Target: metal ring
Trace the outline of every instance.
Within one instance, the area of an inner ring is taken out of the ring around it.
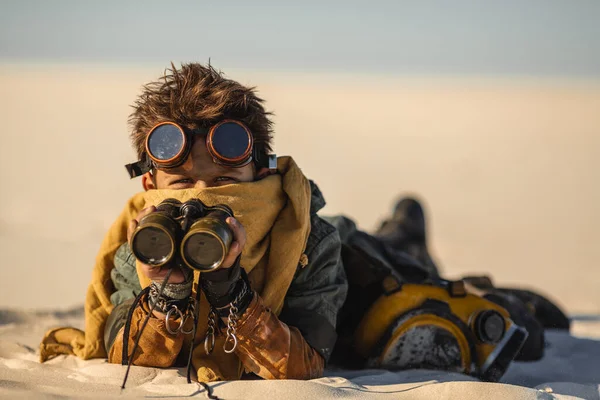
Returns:
[[[194,329],[194,328],[193,324],[192,327],[189,331],[185,331],[183,328],[183,327],[185,324],[190,318],[189,313],[187,316],[186,314],[185,320],[181,326],[180,329],[181,332],[186,335],[193,333]]]
[[[215,346],[215,337],[214,333],[209,334],[211,335],[206,334],[208,335],[205,337],[204,346],[206,354],[209,355],[213,350]],[[209,345],[209,335],[211,339],[210,344],[210,348]]]
[[[227,337],[223,346],[223,348],[224,352],[229,354],[232,353],[233,353],[237,346],[238,341],[235,335],[229,335],[231,336]],[[230,338],[233,338],[233,347],[229,350],[226,349],[227,344],[230,340]]]
[[[165,326],[168,332],[173,335],[177,334],[182,329],[184,322],[184,317],[182,313],[178,308],[177,306],[172,306],[170,310],[167,313],[165,317]],[[180,321],[180,325],[178,329],[174,331],[170,328],[170,325],[169,320],[171,315],[173,311],[176,311],[179,315]]]

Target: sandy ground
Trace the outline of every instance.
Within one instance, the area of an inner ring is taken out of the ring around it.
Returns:
[[[600,357],[600,342],[587,338],[580,338],[557,332],[547,332],[548,347],[542,361],[526,363],[514,362],[499,383],[484,383],[462,374],[414,370],[395,372],[371,370],[353,371],[328,370],[324,378],[307,381],[256,381],[220,382],[209,384],[213,393],[221,399],[323,399],[356,398],[425,399],[438,398],[463,400],[476,399],[567,399],[577,398],[599,400],[600,369],[597,361]],[[37,345],[43,332],[50,327],[67,325],[79,327],[83,326],[83,308],[75,308],[62,312],[23,312],[0,310],[0,398],[42,398],[46,399],[69,398],[105,398],[109,397],[134,398],[172,398],[191,397],[206,398],[206,390],[197,384],[187,384],[184,369],[161,369],[133,367],[125,391],[119,390],[126,367],[107,363],[104,359],[83,361],[71,356],[60,356],[43,364],[38,363]],[[588,322],[582,321],[575,324],[583,327]]]
[[[600,82],[496,78],[315,75],[226,71],[233,78],[259,87],[268,109],[275,112],[275,146],[278,154],[292,154],[307,175],[318,182],[328,202],[325,213],[348,213],[367,231],[375,228],[401,194],[410,193],[424,199],[429,214],[430,246],[445,275],[453,278],[466,273],[490,273],[498,284],[534,287],[552,298],[578,319],[573,333],[587,338],[600,337],[600,293],[597,289],[600,273],[600,189]],[[142,83],[159,76],[161,68],[35,65],[0,65],[0,114],[4,125],[0,133],[0,276],[0,310],[67,310],[82,304],[100,239],[129,196],[141,188],[139,181],[129,181],[122,164],[133,161],[126,122],[129,109]],[[524,389],[506,385],[462,383],[452,376],[378,374],[371,388],[367,375],[329,377],[309,383],[271,383],[267,392],[298,396],[311,389],[316,396],[362,397],[364,392],[392,391],[389,397],[453,397],[452,393],[478,393],[482,396],[453,398],[492,398],[552,396],[548,389],[585,398],[598,393],[596,385],[582,387],[573,384],[598,383],[600,347],[596,340],[554,335],[546,365],[518,364],[507,375],[508,383],[536,388]],[[30,389],[38,394],[101,397],[106,385],[114,385],[122,371],[99,360],[85,363],[66,357],[47,367],[36,364],[35,348],[45,327],[80,323],[81,315],[51,312],[43,314],[0,312],[0,397],[27,397]],[[133,379],[131,396],[169,393],[184,396],[198,390],[183,384],[184,379],[171,371],[141,372]],[[238,382],[215,388],[222,398],[235,398]],[[248,384],[248,398],[264,396],[264,383]],[[38,382],[24,376],[24,371],[40,373]],[[510,380],[513,372],[526,380]],[[555,382],[571,382],[566,389]]]

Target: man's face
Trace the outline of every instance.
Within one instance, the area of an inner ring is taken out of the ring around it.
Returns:
[[[145,190],[154,189],[181,189],[196,188],[200,189],[210,187],[221,186],[241,182],[249,182],[254,181],[256,176],[254,164],[252,163],[240,168],[231,168],[214,163],[212,158],[207,150],[204,138],[199,137],[194,142],[192,146],[189,158],[184,164],[176,168],[168,169],[154,169],[153,180],[149,173],[144,175],[142,181]]]

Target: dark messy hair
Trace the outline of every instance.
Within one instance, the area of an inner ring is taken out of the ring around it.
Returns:
[[[143,86],[142,92],[133,105],[134,110],[128,119],[132,130],[130,137],[140,160],[145,156],[145,141],[147,133],[157,123],[170,121],[190,129],[207,128],[223,119],[235,119],[245,124],[253,134],[256,150],[271,153],[272,129],[271,113],[264,110],[262,99],[258,97],[254,87],[246,87],[235,81],[225,78],[221,72],[214,69],[211,65],[205,66],[198,63],[182,64],[178,70],[171,62],[171,69],[166,69],[162,77]]]

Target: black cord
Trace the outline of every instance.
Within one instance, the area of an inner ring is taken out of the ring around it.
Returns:
[[[207,383],[203,382],[198,382],[198,384],[202,386],[207,392],[207,398],[213,400],[221,400],[219,397],[213,394],[212,389]]]
[[[156,307],[158,302],[154,302],[144,320],[140,330],[136,338],[132,352],[131,356],[128,356],[128,364],[121,389],[122,390],[124,389],[126,384],[135,353],[138,347],[141,336],[153,312]],[[164,279],[159,290],[158,298],[162,295],[168,281],[173,270],[172,268],[169,268],[167,274]],[[124,336],[123,341],[127,343],[129,339],[128,336]],[[133,312],[130,313],[133,314]]]
[[[132,317],[135,309],[141,300],[141,299],[145,294],[149,293],[149,286],[140,292],[136,297],[128,312],[127,318],[125,323],[123,337],[128,339],[131,323]],[[127,365],[129,356],[128,351],[128,340],[123,340],[122,357],[122,365]]]
[[[191,380],[192,353],[195,346],[196,336],[196,330],[199,317],[201,294],[201,290],[200,279],[196,289],[196,308],[194,316],[194,329],[192,341],[188,357],[187,372],[187,379],[188,383],[192,383]],[[213,400],[221,400],[218,396],[214,395],[211,387],[207,383],[203,382],[197,381],[197,384],[201,386],[206,390],[207,394],[207,398]]]
[[[192,358],[193,350],[195,346],[196,337],[200,306],[201,293],[201,289],[199,284],[197,284],[196,301],[196,307],[195,312],[193,316],[194,320],[193,334],[188,356],[187,367],[187,380],[188,384],[191,383],[191,374]]]

